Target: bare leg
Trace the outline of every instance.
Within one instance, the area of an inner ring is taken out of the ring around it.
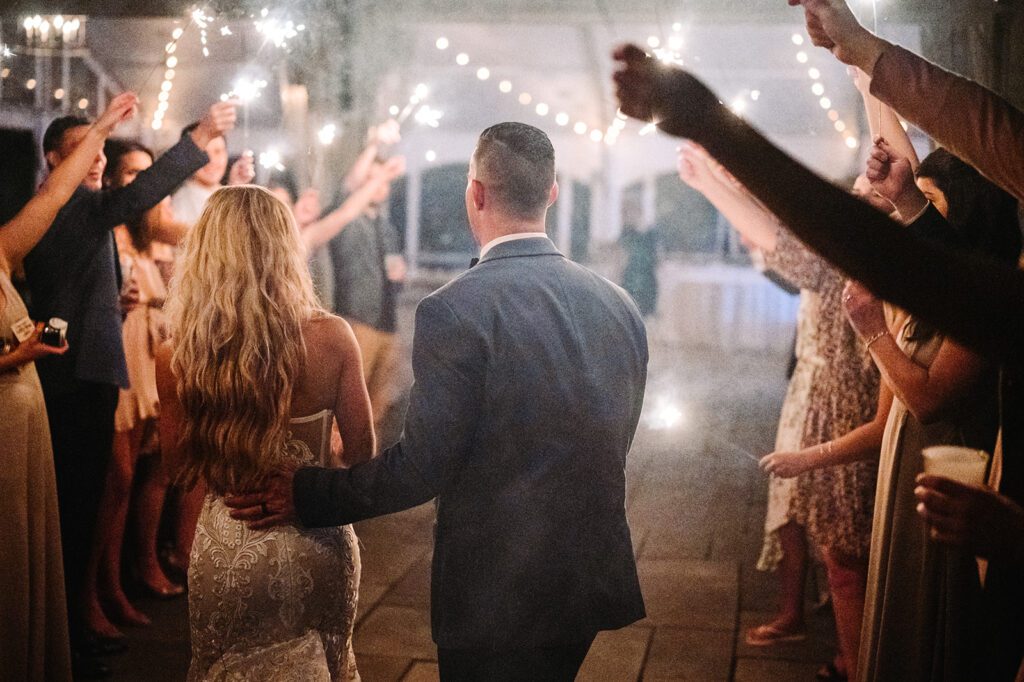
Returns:
[[[839,649],[836,666],[837,670],[846,673],[850,679],[856,679],[861,629],[864,607],[868,565],[867,558],[855,558],[827,551],[824,554],[832,594]]]
[[[107,549],[111,542],[115,530],[117,511],[120,501],[126,497],[130,488],[130,475],[125,472],[130,470],[130,439],[127,433],[115,432],[113,442],[113,456],[110,462],[100,503],[95,536],[86,571],[82,608],[86,625],[94,633],[103,637],[118,638],[124,636],[110,621],[102,608],[99,591],[100,564],[106,562],[108,554]]]
[[[749,630],[746,636],[747,643],[757,645],[771,644],[775,640],[803,636],[804,624],[804,613],[803,602],[808,562],[807,544],[803,526],[791,521],[777,531],[784,555],[777,569],[779,584],[779,607],[775,617],[769,623]]]
[[[138,492],[137,511],[134,526],[138,555],[139,573],[145,588],[158,596],[171,596],[183,593],[183,588],[170,580],[165,574],[159,562],[157,551],[158,531],[169,481],[160,461],[159,454],[154,454],[140,460],[137,466],[137,475],[142,479]]]
[[[100,569],[99,581],[103,588],[103,596],[113,618],[124,624],[139,625],[149,624],[149,618],[134,608],[123,591],[121,580],[121,561],[123,541],[136,464],[145,424],[139,421],[130,432],[115,434],[114,463],[111,470],[114,475],[108,479],[108,490],[115,498],[111,500],[110,533],[104,548],[104,559]]]

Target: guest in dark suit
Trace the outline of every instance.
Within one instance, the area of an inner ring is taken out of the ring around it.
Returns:
[[[111,454],[118,389],[129,387],[121,330],[122,312],[119,301],[122,282],[112,228],[133,220],[166,196],[206,162],[205,144],[232,126],[235,116],[233,103],[217,103],[190,137],[185,137],[123,189],[100,191],[106,160],[101,151],[85,180],[60,211],[48,232],[24,259],[33,319],[62,318],[68,322],[69,352],[36,363],[50,420],[58,493],[69,622],[76,676],[96,676],[103,668],[90,662],[92,652],[108,652],[117,645],[92,642],[82,617],[82,587],[105,477]],[[52,122],[43,137],[44,154],[51,170],[66,158],[88,131],[89,121],[76,117],[61,117]]]
[[[483,132],[471,162],[465,202],[473,235],[483,248],[477,265],[419,303],[413,347],[414,384],[402,440],[373,460],[348,470],[307,467],[274,477],[265,492],[227,500],[255,528],[298,521],[312,527],[336,525],[403,510],[437,497],[437,520],[432,575],[432,626],[443,680],[573,680],[598,630],[621,628],[645,616],[625,513],[625,463],[642,406],[648,356],[645,331],[637,308],[623,290],[562,256],[545,234],[545,212],[557,197],[553,147],[544,132],[523,123],[502,123]]]

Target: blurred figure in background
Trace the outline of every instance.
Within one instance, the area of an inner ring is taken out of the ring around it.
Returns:
[[[386,161],[374,161],[360,179],[359,192],[370,192],[369,201],[359,215],[337,236],[328,244],[334,268],[334,312],[348,321],[354,332],[362,354],[364,373],[373,411],[375,428],[379,432],[381,423],[394,399],[392,393],[397,360],[396,319],[397,296],[406,275],[407,267],[400,248],[398,234],[388,218],[386,204],[390,196],[391,182],[405,171],[404,157],[394,157]]]

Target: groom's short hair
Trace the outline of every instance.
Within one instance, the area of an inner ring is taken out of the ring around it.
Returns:
[[[553,147],[547,135],[538,128],[520,122],[505,122],[489,127],[481,133],[474,155],[476,167],[476,177],[496,198],[497,202],[513,216],[524,219],[535,219],[544,215],[547,207],[551,188],[555,181],[555,156]]]

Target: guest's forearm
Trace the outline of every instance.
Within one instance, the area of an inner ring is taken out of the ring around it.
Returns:
[[[879,212],[822,179],[772,145],[764,137],[725,108],[707,88],[687,74],[675,71],[665,91],[671,97],[657,113],[663,131],[697,141],[780,219],[794,234],[853,278],[866,284],[878,297],[899,305],[990,357],[1019,363],[1019,349],[1024,347],[1024,273],[987,261],[977,260],[921,240]]]

